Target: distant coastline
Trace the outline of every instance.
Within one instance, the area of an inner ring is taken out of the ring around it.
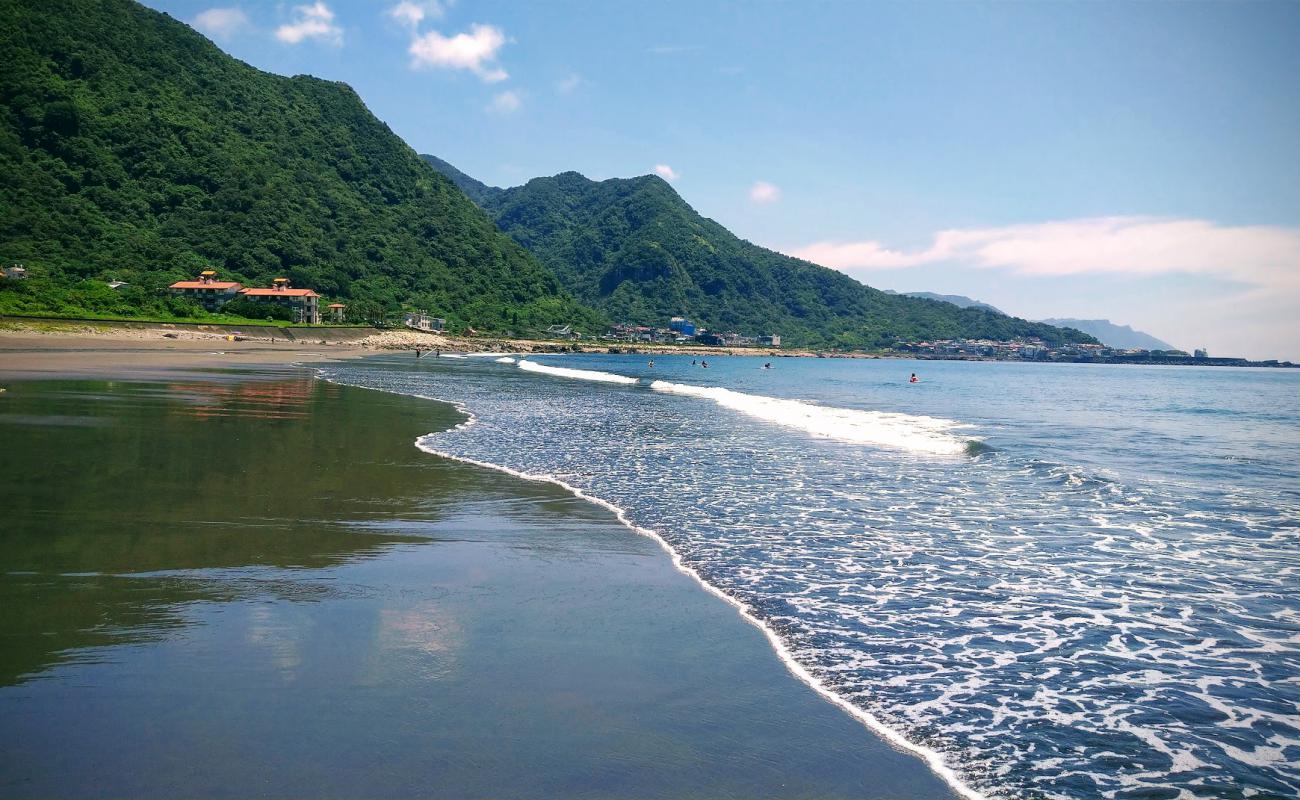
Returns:
[[[845,351],[802,348],[743,347],[642,343],[617,343],[577,340],[518,339],[490,336],[462,337],[404,329],[383,329],[355,326],[290,326],[181,323],[0,315],[0,338],[18,336],[88,337],[135,342],[168,339],[221,341],[225,345],[251,343],[330,347],[333,355],[351,349],[355,354],[370,351],[428,351],[499,352],[505,354],[611,354],[748,356],[778,358],[895,359],[933,361],[997,361],[1017,363],[1083,363],[1139,365],[1297,368],[1300,364],[1282,360],[1252,360],[1241,358],[1197,358],[1193,356],[1114,355],[1103,358],[1079,356],[1030,359],[1000,357],[971,353],[923,353],[892,351]]]

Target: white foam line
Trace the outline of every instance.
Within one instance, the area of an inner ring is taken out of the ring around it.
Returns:
[[[967,442],[951,434],[952,430],[967,426],[949,419],[900,413],[823,406],[803,401],[743,393],[721,387],[690,385],[657,380],[651,383],[651,389],[664,393],[712,400],[719,405],[768,422],[804,431],[813,435],[851,443],[885,446],[901,450],[938,455],[959,455],[966,452]]]
[[[561,377],[611,383],[630,384],[639,383],[637,378],[605,372],[551,366],[525,360],[520,360],[517,365],[521,369],[530,372],[545,374]]]
[[[502,356],[493,360],[497,363],[512,364],[516,363],[516,358],[509,356]]]
[[[548,483],[561,487],[580,499],[606,509],[613,513],[620,523],[634,532],[652,539],[669,555],[674,568],[692,579],[708,592],[732,606],[745,621],[759,629],[765,636],[781,661],[795,677],[889,743],[902,750],[919,756],[929,768],[960,795],[968,800],[987,800],[986,796],[965,784],[937,751],[912,742],[867,711],[858,707],[834,692],[797,661],[784,641],[742,603],[706,581],[694,568],[684,563],[681,555],[668,541],[651,529],[640,526],[631,521],[623,509],[552,476],[521,472],[502,465],[461,456],[440,450],[424,443],[425,439],[469,427],[477,423],[477,417],[461,402],[425,395],[381,389],[370,389],[400,396],[409,396],[450,405],[467,417],[465,421],[443,431],[430,433],[416,439],[415,446],[423,452],[456,461],[502,472],[524,480]],[[326,376],[318,368],[316,377],[327,382],[361,388]]]
[[[527,481],[549,483],[561,487],[580,499],[606,509],[613,513],[620,523],[634,532],[654,540],[670,555],[673,566],[680,572],[691,578],[707,591],[735,608],[744,620],[757,628],[764,634],[782,662],[793,675],[820,695],[862,723],[879,736],[900,749],[920,756],[927,766],[960,795],[968,800],[987,800],[985,796],[965,784],[937,751],[912,742],[868,712],[835,693],[797,661],[784,641],[745,605],[708,582],[692,567],[684,563],[681,555],[668,541],[651,529],[640,526],[631,521],[623,509],[601,498],[592,495],[553,476],[522,472],[502,465],[453,454],[425,444],[424,440],[439,435],[441,431],[416,439],[415,446],[423,452],[456,461],[502,472]]]

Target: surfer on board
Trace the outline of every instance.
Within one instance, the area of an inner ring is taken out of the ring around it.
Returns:
[[[915,373],[912,373],[909,380],[910,383],[915,383],[919,382],[919,379]]]

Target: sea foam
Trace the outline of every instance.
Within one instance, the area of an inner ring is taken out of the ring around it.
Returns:
[[[524,360],[520,360],[517,366],[526,371],[573,379],[632,385],[638,383],[637,378],[604,372],[550,366]]]
[[[955,429],[966,427],[961,423],[941,418],[886,412],[828,407],[797,400],[775,398],[738,392],[720,387],[710,387],[655,381],[650,385],[653,390],[673,394],[709,399],[722,406],[768,422],[805,431],[814,435],[851,443],[875,445],[913,452],[940,455],[959,455],[968,452],[969,441],[952,434]]]

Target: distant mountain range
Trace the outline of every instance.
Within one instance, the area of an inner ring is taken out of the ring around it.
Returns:
[[[991,305],[960,295],[941,294],[930,292],[911,292],[899,293],[892,290],[884,290],[892,294],[901,294],[906,296],[926,299],[953,304],[961,308],[977,308],[1000,314],[1006,313]]]
[[[1173,350],[1174,346],[1149,334],[1134,329],[1127,325],[1119,325],[1104,319],[1089,320],[1069,318],[1051,318],[1037,321],[1054,326],[1078,330],[1090,335],[1109,347],[1124,349]],[[908,292],[903,295],[950,303],[961,308],[978,308],[1001,314],[1005,313],[993,306],[962,295],[937,294],[930,292]],[[887,289],[891,293],[900,294]]]
[[[1134,329],[1127,325],[1119,325],[1104,319],[1089,320],[1066,318],[1054,318],[1041,321],[1052,325],[1070,327],[1088,333],[1110,347],[1126,349],[1167,350],[1177,349],[1172,345],[1151,335]]]
[[[711,329],[755,334],[779,333],[787,344],[805,346],[879,347],[903,340],[961,337],[1005,339],[1037,335],[1051,342],[1092,341],[1090,336],[977,308],[959,309],[951,304],[881,292],[836,271],[754,245],[694,211],[664,180],[656,176],[593,181],[573,171],[531,180],[524,185],[501,190],[472,178],[441,159],[426,155],[424,160],[449,178],[491,214],[499,227],[540,259],[575,297],[616,321],[663,326],[671,316],[683,315]]]

